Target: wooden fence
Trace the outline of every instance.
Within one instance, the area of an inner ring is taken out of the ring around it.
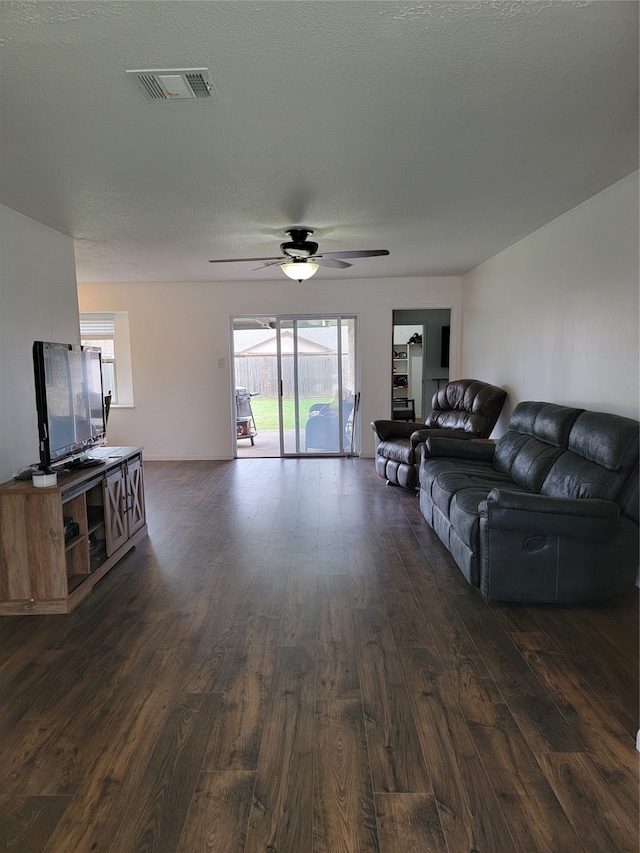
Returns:
[[[337,355],[302,354],[298,359],[298,387],[299,395],[306,398],[321,397],[332,397],[336,394],[338,385],[337,368]],[[259,393],[266,397],[278,397],[277,356],[235,356],[235,377],[236,387],[248,388],[250,392]],[[285,396],[293,395],[294,381],[293,356],[284,354],[282,358],[282,370]],[[349,362],[348,354],[343,354],[343,384],[347,385]]]

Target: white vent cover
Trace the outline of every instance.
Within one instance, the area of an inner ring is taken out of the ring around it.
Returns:
[[[194,68],[193,69],[137,70],[127,70],[126,74],[130,76],[141,93],[147,100],[170,100],[211,98],[214,93],[212,79],[207,68]]]

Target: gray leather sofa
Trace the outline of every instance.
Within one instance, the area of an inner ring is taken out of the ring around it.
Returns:
[[[422,423],[387,420],[376,420],[370,423],[377,439],[375,467],[377,472],[391,484],[413,489],[418,486],[418,474],[421,449],[428,437],[447,436],[465,439],[488,438],[497,422],[507,396],[502,388],[474,379],[458,379],[450,382],[435,392],[432,399],[432,411]]]
[[[420,509],[467,579],[488,601],[573,602],[614,596],[634,586],[639,564],[638,491],[639,422],[611,414],[588,411],[541,402],[522,402],[515,408],[506,433],[493,445],[446,438],[430,438],[420,468]]]

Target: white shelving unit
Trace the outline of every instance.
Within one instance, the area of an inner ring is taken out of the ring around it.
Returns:
[[[419,417],[422,410],[422,346],[418,344],[407,344],[403,345],[395,344],[392,365],[392,384],[393,392],[391,396],[395,399],[401,397],[414,401],[416,416]]]

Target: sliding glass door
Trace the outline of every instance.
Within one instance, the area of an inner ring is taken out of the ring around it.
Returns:
[[[343,455],[356,453],[356,421],[359,398],[356,387],[356,317],[330,316],[277,317],[276,324],[281,454],[285,456],[316,455]]]

